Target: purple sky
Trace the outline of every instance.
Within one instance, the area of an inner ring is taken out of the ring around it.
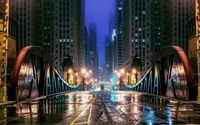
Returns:
[[[105,60],[104,61],[105,56],[104,52],[105,48],[105,36],[108,35],[108,27],[109,17],[111,13],[112,12],[114,11],[115,1],[116,0],[85,0],[85,21],[87,29],[89,28],[89,26],[92,22],[96,23],[97,29],[97,41],[99,53],[99,63],[103,63]]]

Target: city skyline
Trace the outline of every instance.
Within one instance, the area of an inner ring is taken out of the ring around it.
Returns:
[[[115,0],[85,0],[85,23],[88,31],[91,23],[95,23],[97,28],[97,44],[99,52],[99,64],[100,64],[104,63],[105,59],[105,41],[106,35],[110,34],[109,33],[108,28],[110,27],[108,26],[109,20],[109,16],[110,16],[113,11],[114,13],[115,5]]]

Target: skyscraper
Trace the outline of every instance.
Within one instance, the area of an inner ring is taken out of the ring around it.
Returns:
[[[194,1],[188,0],[170,0],[172,12],[172,31],[171,29],[172,35],[172,45],[177,45],[181,47],[187,52],[188,48],[188,43],[187,26],[187,15],[189,11],[194,5]]]
[[[199,49],[198,45],[199,41],[198,39],[199,39],[198,33],[199,29],[198,23],[199,21],[197,19],[198,14],[199,10],[196,5],[196,8],[194,3],[193,2],[193,8],[191,4],[191,8],[192,7],[189,11],[187,15],[188,19],[187,17],[187,24],[188,28],[187,26],[188,32],[188,58],[190,62],[191,67],[194,74],[195,82],[195,84],[198,84],[199,82],[199,62],[198,58]],[[200,4],[196,3],[197,4],[199,5]],[[196,2],[198,2],[197,0]]]
[[[105,46],[105,64],[104,68],[105,66],[105,71],[104,75],[106,75],[104,77],[106,81],[110,81],[111,78],[113,74],[112,67],[112,43],[110,38],[108,37],[110,36],[106,36],[105,41],[106,41]]]
[[[117,19],[119,20],[117,24],[117,38],[116,36],[117,42],[121,40],[118,38],[122,38],[122,43],[118,44],[118,48],[122,47],[122,57],[123,62],[125,62],[133,56],[137,56],[137,57],[142,59],[143,65],[145,69],[150,65],[150,61],[151,60],[147,59],[151,57],[151,7],[151,1],[141,0],[121,1],[119,0],[118,3],[123,6],[118,6],[117,11],[117,12],[121,12],[121,14],[117,14]],[[119,37],[119,33],[121,33],[122,37]],[[119,29],[119,23],[121,27]]]
[[[85,66],[85,14],[84,10],[85,6],[85,0],[72,0],[74,1],[68,0],[63,1],[35,0],[29,0],[31,1],[23,0],[16,0],[17,10],[19,23],[20,25],[18,33],[18,41],[19,45],[18,50],[27,45],[36,45],[41,47],[45,49],[49,56],[51,56],[55,66],[56,66],[59,71],[62,71],[62,66],[63,58],[68,54],[73,57],[74,70],[79,70],[80,68]]]
[[[114,54],[115,52],[115,58],[114,63],[115,61],[114,66],[115,64],[114,68],[116,69],[122,67],[123,61],[123,20],[124,22],[123,17],[123,0],[117,0],[115,4],[116,4],[115,8],[116,12],[116,39],[115,43],[116,42],[115,50]]]
[[[17,17],[18,24],[17,31],[17,53],[24,47],[30,45],[35,45],[34,41],[35,42],[36,42],[34,38],[34,32],[35,28],[34,19],[36,19],[34,14],[36,13],[36,0],[12,0],[14,1],[10,3],[13,4],[13,8],[15,9]],[[42,19],[41,17],[40,19]],[[41,44],[42,46],[42,43]]]
[[[105,69],[105,72],[104,77],[106,81],[110,81],[111,77],[115,74],[113,74],[114,72],[115,66],[114,68],[115,61],[118,55],[115,53],[115,49],[117,49],[117,46],[116,48],[114,47],[116,44],[116,37],[115,16],[114,12],[113,11],[110,15],[109,20],[109,34],[106,36],[105,41],[105,67],[104,65]]]
[[[143,64],[143,72],[147,70],[150,65],[153,58],[157,55],[161,48],[167,46],[176,45],[182,47],[187,52],[187,25],[186,21],[187,17],[187,13],[192,4],[195,3],[188,0],[132,0],[128,1],[124,0],[117,0],[116,9],[116,14],[117,18],[116,19],[117,23],[116,25],[117,33],[116,37],[117,43],[117,50],[116,54],[118,55],[116,65],[120,65],[119,60],[123,59],[122,62],[126,62],[131,56],[136,56],[142,60]],[[122,54],[122,59],[121,56],[121,52]]]
[[[98,76],[99,78],[98,71],[98,55],[97,40],[97,33],[96,24],[92,23],[91,25],[90,23],[89,29],[89,33],[90,49],[90,61],[89,59],[90,63],[90,67],[89,67],[92,71],[93,78],[98,80],[99,79]]]
[[[7,76],[11,74],[12,68],[13,68],[16,57],[16,35],[17,23],[16,12],[11,4],[12,1],[10,1],[9,14],[9,20],[7,20],[7,24],[9,21],[9,26],[8,24],[9,29],[7,29],[8,31],[7,44],[7,48],[6,52],[7,54],[7,58],[6,60],[3,56],[2,58],[3,52],[4,34],[4,28],[7,28],[3,26],[5,25],[4,24],[5,10],[6,4],[4,0],[2,1],[0,1],[0,65],[2,65],[2,59],[4,58],[5,63],[7,62],[7,69],[6,73]],[[0,72],[2,69],[1,68],[0,66]]]

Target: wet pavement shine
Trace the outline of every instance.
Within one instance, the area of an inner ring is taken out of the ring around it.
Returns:
[[[165,98],[159,97],[152,95],[143,93],[128,91],[102,92],[93,92],[86,91],[82,92],[78,92],[64,93],[50,97],[37,99],[30,101],[19,102],[14,104],[0,105],[0,125],[27,125],[31,124],[36,125],[136,125],[140,124],[142,125],[167,124],[171,125],[176,124],[200,124],[200,104],[192,102],[188,102],[173,100],[169,100]]]

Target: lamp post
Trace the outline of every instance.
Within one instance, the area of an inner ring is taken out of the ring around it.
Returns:
[[[90,90],[92,90],[93,78],[90,80]]]
[[[134,83],[137,83],[138,74],[137,73],[137,69],[133,69],[133,73],[135,74],[135,80],[136,82]]]
[[[123,81],[124,69],[120,69],[119,71],[115,70],[115,72],[117,75],[119,79],[119,82],[120,90],[122,90]]]
[[[78,73],[75,71],[74,70],[75,75],[74,73],[74,84],[77,84]]]
[[[81,72],[82,76],[82,80],[83,90],[85,90],[85,76],[84,76],[86,72],[86,69],[84,68],[82,68]]]
[[[72,69],[68,69],[67,72],[67,82],[70,83],[69,80],[71,72],[72,74]]]
[[[148,60],[147,63],[149,60],[150,64],[148,67],[151,65],[152,61],[152,59],[148,57],[141,56],[137,56],[137,59],[141,59],[140,60],[143,65],[143,62],[141,60],[142,59]],[[145,66],[142,66],[142,73],[144,73],[147,67],[145,69]],[[146,62],[145,60],[144,62]]]
[[[72,62],[72,57],[71,56],[69,56],[69,54],[66,55],[66,56],[64,56],[63,65],[62,66],[63,67],[63,73],[64,73],[63,75],[65,77],[65,75],[64,74],[66,73],[66,79],[69,84],[70,73],[72,72],[72,69],[73,69],[73,62]],[[64,73],[64,72],[66,72]]]
[[[127,82],[128,80],[128,85],[129,85],[131,80],[129,79],[131,78],[130,75],[130,70],[127,74],[128,78]]]
[[[136,80],[135,84],[138,80],[139,78],[140,80],[142,72],[141,73],[142,66],[142,62],[140,57],[139,59],[137,55],[136,55],[132,57],[132,66],[131,64],[132,72],[133,72],[135,76],[135,82]]]
[[[84,68],[81,69],[82,80],[83,90],[85,90],[86,77],[87,79],[89,76],[92,72],[91,70],[88,70]]]

